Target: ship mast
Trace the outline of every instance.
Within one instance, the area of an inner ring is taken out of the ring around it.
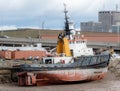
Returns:
[[[65,30],[65,35],[68,36],[69,40],[70,38],[70,34],[69,23],[68,19],[69,19],[67,15],[68,11],[66,9],[66,4],[64,4],[64,8],[65,18],[65,28],[64,32]]]

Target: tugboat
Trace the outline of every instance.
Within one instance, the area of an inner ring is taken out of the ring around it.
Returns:
[[[105,77],[106,73],[107,73],[109,61],[110,59],[110,54],[107,52],[103,52],[105,53],[95,55],[92,48],[88,48],[86,44],[86,40],[82,38],[76,38],[75,33],[77,32],[70,26],[68,26],[72,24],[67,20],[69,20],[67,16],[68,11],[66,9],[66,5],[64,10],[65,16],[65,28],[64,33],[60,33],[58,37],[57,45],[56,49],[56,53],[52,54],[52,56],[50,57],[43,57],[40,64],[30,64],[32,65],[25,64],[19,65],[16,69],[20,71],[17,73],[18,79],[18,85],[23,86],[29,86],[38,85],[49,84],[68,83],[81,81],[98,80],[99,80]]]

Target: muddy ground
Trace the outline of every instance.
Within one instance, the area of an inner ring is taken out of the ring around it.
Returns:
[[[101,80],[97,81],[81,82],[74,83],[70,84],[52,85],[46,86],[33,86],[21,87],[16,84],[18,83],[7,82],[9,83],[1,83],[0,86],[0,91],[120,91],[120,70],[119,72],[120,66],[120,60],[115,60],[117,61],[111,61],[109,68],[109,70],[105,78]]]

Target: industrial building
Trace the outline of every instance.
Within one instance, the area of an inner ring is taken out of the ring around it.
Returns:
[[[113,29],[112,26],[116,25],[120,25],[120,11],[99,11],[98,14],[98,22],[92,22],[94,21],[90,22],[81,22],[81,26],[80,24],[81,28],[81,30],[84,31],[89,31],[104,32],[117,32],[115,30],[111,30]]]
[[[93,32],[96,31],[97,32],[101,32],[102,30],[102,23],[100,22],[96,22],[90,21],[88,22],[81,22],[81,30],[84,31],[89,31]]]
[[[120,34],[120,25],[112,25],[112,32],[117,32],[115,33]]]
[[[120,11],[99,11],[98,18],[99,22],[103,23],[102,24],[102,27],[104,32],[112,32],[112,25],[115,25],[120,24]]]

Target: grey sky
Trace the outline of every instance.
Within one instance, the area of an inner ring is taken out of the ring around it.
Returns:
[[[70,18],[75,23],[77,28],[79,28],[80,24],[80,22],[87,21],[97,21],[97,19],[98,11],[103,10],[116,10],[115,5],[118,4],[118,9],[120,9],[120,0],[0,0],[0,26],[8,26],[25,27],[40,27],[41,29],[42,23],[43,22],[44,22],[44,26],[45,28],[56,29],[54,28],[60,29],[58,28],[62,29],[64,26],[64,16],[63,9],[64,11],[63,3],[65,3],[67,4],[67,8],[69,12]]]

